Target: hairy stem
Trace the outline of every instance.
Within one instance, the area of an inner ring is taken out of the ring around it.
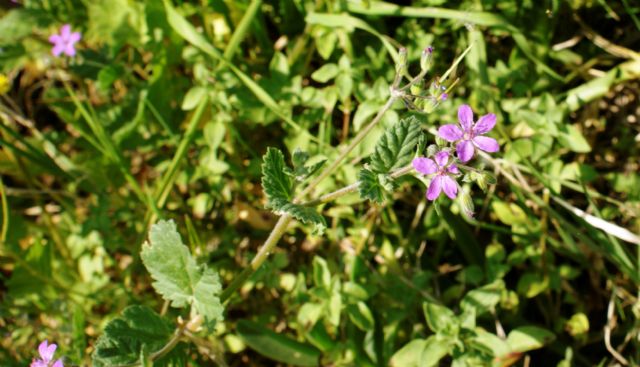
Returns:
[[[289,214],[285,214],[280,217],[269,236],[251,262],[249,266],[244,269],[223,291],[220,296],[221,302],[225,302],[236,290],[240,288],[245,281],[263,264],[277,244],[279,240],[285,233],[288,225],[291,222],[292,218]]]
[[[332,163],[332,164],[327,167],[297,196],[294,202],[299,202],[304,196],[308,194],[324,179],[335,171],[339,167],[342,162],[357,146],[367,135],[381,120],[384,114],[391,108],[397,97],[392,91],[392,94],[382,108],[371,122],[363,129],[359,133],[352,141],[339,155]]]

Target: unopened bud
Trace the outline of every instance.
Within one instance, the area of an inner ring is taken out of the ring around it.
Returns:
[[[433,46],[429,46],[423,50],[421,57],[420,64],[422,71],[426,71],[429,69],[431,62],[433,50]]]
[[[202,330],[202,324],[204,323],[204,319],[202,315],[196,315],[196,316],[190,319],[187,323],[185,328],[190,331],[193,332],[198,332]]]
[[[459,203],[464,214],[465,215],[470,218],[473,218],[474,214],[474,205],[470,195],[465,191],[461,190],[462,191],[459,196]]]

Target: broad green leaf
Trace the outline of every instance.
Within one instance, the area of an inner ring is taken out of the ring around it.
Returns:
[[[359,184],[358,188],[359,194],[362,199],[368,199],[374,202],[379,203],[384,203],[384,188],[380,184],[378,180],[378,175],[374,173],[367,169],[363,169],[359,171],[358,180]]]
[[[419,121],[413,116],[402,120],[386,131],[376,145],[375,150],[370,159],[371,170],[376,173],[387,174],[394,170],[408,165],[413,157],[415,148],[418,142],[421,131],[421,127]]]
[[[546,344],[555,339],[555,335],[551,332],[542,328],[534,326],[524,326],[511,331],[507,337],[507,343],[513,352],[525,352],[541,348]]]
[[[151,227],[150,236],[150,242],[144,244],[141,253],[142,261],[154,280],[153,287],[166,300],[170,301],[173,307],[185,307],[190,305],[211,324],[222,319],[223,307],[220,302],[218,295],[222,289],[217,273],[203,265],[199,266],[191,255],[188,249],[182,242],[174,221],[161,221]]]
[[[250,347],[262,355],[275,361],[297,366],[319,366],[320,351],[310,345],[301,343],[285,336],[277,333],[257,323],[246,320],[240,320],[237,325],[237,332],[244,342]]]
[[[431,367],[438,366],[441,359],[451,353],[454,344],[453,344],[451,339],[437,335],[432,335],[427,339],[423,350],[421,354],[420,359],[418,366],[421,367]]]
[[[527,219],[526,213],[515,203],[507,203],[499,201],[493,201],[492,206],[493,210],[498,217],[499,220],[508,225],[521,224],[526,223]]]
[[[418,367],[424,349],[427,343],[426,339],[415,339],[410,342],[404,346],[399,350],[391,357],[390,364],[391,367]]]
[[[476,315],[480,315],[486,312],[493,310],[500,300],[502,292],[505,288],[504,283],[501,279],[492,283],[471,291],[467,293],[461,302],[461,307],[464,309],[472,308],[476,310]]]
[[[316,81],[321,83],[325,83],[334,78],[338,75],[339,69],[337,65],[332,63],[329,63],[324,65],[317,70],[311,74],[311,78]]]
[[[281,151],[275,148],[269,147],[263,158],[262,171],[262,183],[263,189],[267,197],[267,208],[274,210],[280,210],[281,207],[292,200],[292,182],[289,176],[285,174],[286,166],[284,156]]]
[[[458,328],[457,319],[453,311],[443,306],[429,302],[425,302],[423,305],[424,314],[429,327],[434,333],[442,333],[450,335],[454,335],[457,334]]]
[[[491,350],[493,356],[497,357],[504,356],[512,352],[505,340],[500,338],[496,335],[483,330],[484,329],[477,328],[475,332],[476,335],[469,341],[472,343],[476,343],[480,345],[484,348]]]
[[[142,306],[130,306],[124,310],[121,316],[109,322],[106,326],[104,332],[97,341],[93,355],[93,365],[97,367],[108,366],[117,366],[137,362],[143,349],[153,352],[161,349],[171,337],[173,332],[171,325],[149,308]],[[173,350],[177,353],[171,354],[157,361],[158,365],[163,365],[167,362],[179,356],[178,350]]]
[[[591,147],[590,146],[584,137],[577,128],[572,125],[564,125],[561,129],[558,139],[561,144],[567,148],[575,152],[582,153],[587,153],[591,151]]]
[[[368,331],[373,329],[374,325],[374,320],[373,315],[368,306],[363,302],[361,301],[354,304],[347,306],[347,310],[350,320],[359,328],[364,331]]]
[[[207,92],[206,88],[199,86],[197,86],[190,89],[185,96],[183,100],[181,108],[186,111],[194,109],[199,103]]]

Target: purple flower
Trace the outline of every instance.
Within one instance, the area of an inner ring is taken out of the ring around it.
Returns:
[[[30,365],[30,367],[49,367],[52,360],[55,352],[57,348],[57,345],[53,343],[49,345],[47,339],[38,346],[38,351],[40,355],[40,359],[34,359]],[[64,367],[61,359],[59,359],[50,367]]]
[[[496,115],[491,113],[483,116],[474,124],[473,117],[473,112],[469,105],[461,105],[458,110],[458,117],[460,126],[462,130],[455,124],[450,124],[444,125],[439,128],[438,134],[441,138],[450,142],[454,142],[458,141],[456,148],[457,155],[461,162],[466,162],[473,158],[476,147],[481,150],[492,153],[499,151],[499,144],[495,139],[488,137],[482,135],[492,130],[496,122]]]
[[[452,176],[459,173],[457,166],[449,161],[449,153],[446,151],[439,151],[434,156],[434,160],[422,157],[416,158],[412,161],[413,168],[425,175],[434,175],[432,179],[426,194],[427,199],[431,201],[435,200],[443,190],[449,198],[453,199],[457,196],[458,187],[456,181]]]
[[[74,45],[81,39],[81,35],[79,32],[75,32],[71,33],[71,26],[68,24],[64,24],[60,30],[60,34],[54,34],[49,37],[49,42],[53,44],[52,54],[57,57],[63,53],[70,57],[75,56],[76,52]]]

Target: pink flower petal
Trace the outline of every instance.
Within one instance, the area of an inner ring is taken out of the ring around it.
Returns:
[[[69,56],[75,56],[76,52],[75,48],[73,44],[67,44],[64,50],[64,53]]]
[[[57,348],[57,345],[53,343],[49,345],[47,340],[45,340],[39,345],[38,350],[41,357],[44,362],[46,363],[50,362]]]
[[[446,151],[440,151],[435,154],[434,157],[436,164],[440,167],[445,167],[449,159],[449,153]]]
[[[68,40],[69,37],[71,32],[71,28],[70,24],[66,24],[62,26],[60,30],[60,35],[62,39],[67,40]]]
[[[56,57],[60,56],[60,54],[65,50],[65,46],[63,43],[59,43],[55,45],[54,46],[52,49],[52,54]]]
[[[456,165],[455,164],[451,164],[447,169],[448,172],[454,174],[459,174],[460,172]]]
[[[464,140],[459,142],[456,146],[457,155],[461,162],[467,162],[473,158],[475,149],[473,143],[469,140]]]
[[[459,107],[458,112],[458,119],[460,124],[465,132],[470,131],[471,131],[473,124],[473,112],[470,106],[465,104],[464,104]]]
[[[53,365],[52,367],[64,367],[61,359],[58,359]]]
[[[484,151],[489,152],[491,153],[496,152],[499,150],[499,146],[498,142],[494,139],[489,137],[483,136],[478,136],[473,139],[473,141],[478,148]]]
[[[475,134],[484,134],[492,130],[496,123],[496,115],[492,113],[491,113],[480,117],[480,118],[477,122],[474,127],[474,130]]]
[[[54,34],[50,36],[48,40],[49,40],[49,42],[53,44],[57,44],[61,42],[62,40],[58,34]]]
[[[459,140],[463,137],[463,132],[456,125],[452,124],[448,124],[440,127],[438,131],[438,136],[447,141],[452,142]]]
[[[433,160],[427,158],[419,157],[420,158],[415,158],[412,162],[413,167],[419,172],[426,175],[432,174],[436,172],[437,171],[437,167]]]
[[[444,176],[438,175],[433,178],[433,179],[430,184],[426,195],[427,199],[431,201],[435,200],[440,194],[442,189],[442,177]]]
[[[451,199],[455,199],[457,192],[458,188],[457,187],[457,183],[451,177],[444,175],[440,177],[442,177],[442,186],[443,190],[447,196]]]
[[[73,44],[74,43],[78,42],[81,38],[81,34],[78,32],[73,32],[70,36],[68,42]]]

